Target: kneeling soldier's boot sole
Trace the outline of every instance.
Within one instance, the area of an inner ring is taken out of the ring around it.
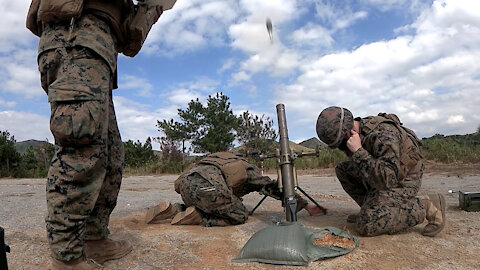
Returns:
[[[444,196],[440,194],[428,194],[431,203],[438,209],[433,213],[430,212],[427,206],[427,220],[430,222],[423,228],[423,235],[432,237],[436,235],[441,231],[442,231],[445,226],[446,220],[445,211],[446,213],[446,204]],[[442,219],[441,221],[436,218],[438,211],[442,212],[441,213]]]
[[[168,201],[162,201],[157,205],[149,209],[148,210],[145,217],[145,221],[147,224],[154,223],[161,223],[168,219],[170,219],[174,217],[180,210],[181,206],[178,204],[172,204]]]
[[[193,206],[189,206],[186,210],[175,215],[171,222],[172,225],[199,225],[202,220],[203,217],[200,211]]]

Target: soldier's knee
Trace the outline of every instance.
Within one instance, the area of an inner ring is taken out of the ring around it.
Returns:
[[[375,236],[388,233],[391,229],[391,218],[388,212],[384,208],[376,209],[372,209],[372,211],[361,211],[356,221],[356,228],[359,234],[363,236]]]
[[[363,223],[360,221],[361,222],[357,222],[356,227],[357,232],[362,236],[368,237],[375,236],[379,235],[384,233],[377,224],[372,222],[368,223]]]
[[[244,224],[248,219],[248,213],[244,214],[238,215],[236,215],[232,218],[231,216],[230,221],[231,222],[233,226],[234,225]]]
[[[238,218],[234,219],[231,219],[229,220],[232,225],[238,225],[243,224],[247,221],[248,217],[247,215],[247,217],[243,217],[239,219]]]
[[[233,225],[242,224],[243,224],[247,221],[249,212],[248,211],[244,205],[242,203],[241,207],[240,205],[237,205],[233,207],[230,209],[230,213],[228,213],[228,217]]]

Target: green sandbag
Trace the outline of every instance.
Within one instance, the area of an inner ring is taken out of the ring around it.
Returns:
[[[309,259],[307,256],[306,232],[304,227],[297,223],[285,223],[287,222],[267,227],[255,233],[248,241],[242,249],[239,254],[232,262],[258,262],[274,264],[293,265],[308,265]]]
[[[256,262],[285,265],[307,265],[312,261],[327,258],[340,256],[348,253],[358,246],[358,239],[342,230],[333,227],[315,228],[307,228],[296,222],[284,222],[271,226],[267,227],[255,233],[244,246],[237,257],[232,260],[232,262],[240,263],[249,262]]]

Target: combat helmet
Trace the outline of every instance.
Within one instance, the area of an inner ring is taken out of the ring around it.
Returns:
[[[320,140],[326,144],[331,148],[338,148],[344,139],[348,138],[347,134],[349,134],[353,127],[353,115],[348,109],[334,106],[332,106],[323,110],[318,117],[316,125],[316,131],[318,136]]]

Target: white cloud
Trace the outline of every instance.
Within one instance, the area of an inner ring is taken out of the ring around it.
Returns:
[[[333,45],[334,40],[331,36],[332,32],[320,25],[312,23],[308,23],[308,24],[298,29],[293,32],[292,37],[293,41],[298,44],[303,46],[307,45],[312,46],[325,46],[329,47]]]
[[[16,106],[18,104],[14,101],[6,101],[1,98],[0,99],[0,106],[5,106],[9,108],[12,108]]]
[[[219,90],[218,88],[220,84],[219,81],[214,80],[208,77],[199,77],[191,81],[181,82],[169,88],[171,89],[160,95],[169,101],[174,105],[180,107],[186,107],[191,100],[200,99],[204,98],[206,95],[215,93]]]
[[[447,121],[448,124],[451,124],[464,123],[465,121],[464,117],[461,115],[453,115],[449,117]]]
[[[227,59],[223,62],[223,63],[221,67],[217,70],[217,73],[222,73],[226,71],[231,69],[234,65],[235,64],[235,60],[231,58]]]
[[[2,16],[0,16],[0,53],[9,52],[18,49],[18,45],[22,47],[30,44],[31,41],[35,39],[35,37],[26,27],[26,15],[31,1],[16,1],[0,0],[0,10],[2,10]]]
[[[227,26],[236,19],[237,14],[235,1],[208,0],[192,0],[186,1],[178,0],[173,9],[166,11],[160,18],[158,22],[154,25],[144,46],[143,51],[147,53],[159,53],[172,56],[187,51],[191,51],[208,46],[218,46],[226,44],[227,37],[225,31]]]
[[[473,14],[480,3],[473,1],[436,1],[431,8],[425,10],[411,26],[416,31],[411,35],[399,36],[390,40],[369,43],[349,52],[341,52],[325,55],[303,55],[299,65],[302,72],[295,82],[277,89],[274,103],[284,102],[299,121],[313,126],[318,115],[322,108],[336,104],[349,108],[358,116],[372,115],[382,111],[398,113],[404,123],[414,128],[421,136],[430,134],[434,131],[447,133],[464,133],[473,132],[477,124],[473,118],[465,116],[479,110],[480,65],[476,64],[480,61],[480,16]],[[445,127],[441,122],[448,121],[463,124],[454,128]],[[459,119],[458,115],[462,115],[466,118]]]
[[[130,139],[134,141],[139,140],[143,142],[145,141],[147,137],[158,137],[162,135],[156,127],[157,121],[161,121],[164,119],[170,119],[175,117],[177,113],[177,107],[173,105],[171,106],[153,109],[149,106],[121,96],[114,96],[114,101],[117,119],[118,124],[123,142]],[[158,150],[158,145],[154,144],[153,147]]]
[[[381,0],[361,0],[364,2],[370,5],[374,6],[379,9],[384,11],[400,7],[402,7],[410,2],[414,2],[416,1],[400,0],[387,0],[389,1]]]
[[[367,17],[367,12],[362,10],[358,11],[352,11],[352,10],[348,3],[342,3],[340,8],[333,5],[339,3],[331,3],[327,1],[315,1],[315,5],[316,15],[324,24],[329,25],[333,32],[342,29],[349,27],[357,21],[363,19]]]
[[[37,55],[36,51],[31,49],[25,50],[12,51],[10,55],[0,56],[0,61],[3,63],[0,66],[0,91],[8,92],[28,98],[40,96],[45,94],[40,85],[40,75],[38,71],[37,62],[36,64]]]
[[[199,94],[193,91],[191,91],[187,89],[177,89],[179,90],[169,91],[168,95],[168,99],[173,103],[179,106],[186,106],[191,100],[195,100],[196,98],[200,98]]]
[[[53,137],[49,129],[49,117],[47,116],[27,112],[19,111],[8,111],[0,111],[0,130],[8,130],[10,134],[14,136],[16,141],[18,142],[31,139],[42,140],[49,139],[47,140],[53,143],[54,142]]]
[[[148,97],[152,95],[153,86],[152,85],[147,78],[141,78],[136,76],[130,75],[126,75],[120,78],[119,88],[124,89],[131,89],[136,91],[134,91],[138,96]]]
[[[232,46],[247,52],[250,53],[260,52],[268,50],[271,48],[271,44],[265,24],[265,19],[260,19],[253,22],[249,21],[245,21],[238,24],[232,25],[229,30],[229,33],[233,39]],[[276,32],[274,32],[274,43],[278,42],[276,38]]]
[[[251,76],[244,71],[239,71],[241,72],[238,72],[234,74],[233,73],[232,79],[236,82],[247,81],[249,80]]]
[[[363,11],[359,11],[337,19],[335,23],[334,28],[336,30],[345,28],[350,26],[356,22],[358,20],[363,19],[367,17],[367,13]]]
[[[179,84],[180,87],[186,88],[192,91],[210,92],[217,91],[217,87],[220,85],[219,81],[209,78],[210,77],[201,76],[191,81],[180,83]]]

